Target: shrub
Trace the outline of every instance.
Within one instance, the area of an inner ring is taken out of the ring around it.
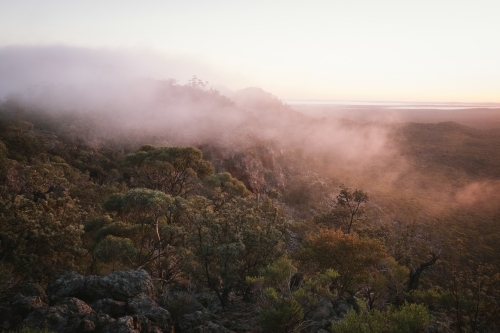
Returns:
[[[430,318],[426,307],[418,304],[410,304],[405,302],[399,309],[390,308],[385,313],[375,310],[369,312],[357,313],[353,310],[347,313],[342,321],[332,323],[332,333],[347,333],[351,332],[368,333],[418,333],[425,332],[429,325]]]

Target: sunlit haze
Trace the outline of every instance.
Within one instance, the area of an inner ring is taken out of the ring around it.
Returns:
[[[124,1],[0,0],[0,74],[1,82],[18,80],[16,68],[26,69],[23,58],[43,65],[47,59],[46,47],[61,48],[75,60],[75,53],[84,53],[83,59],[93,59],[87,53],[110,54],[103,64],[93,61],[98,71],[104,68],[103,77],[109,68],[105,63],[115,64],[118,72],[130,70],[128,76],[149,77],[160,79],[173,78],[185,83],[193,74],[215,85],[235,90],[250,86],[260,87],[282,99],[431,102],[500,103],[500,44],[497,39],[500,29],[500,1],[276,1]],[[30,79],[48,82],[50,74],[33,74]],[[22,54],[14,65],[8,54],[20,50]],[[129,53],[128,59],[113,59]],[[139,66],[140,58],[146,63]]]

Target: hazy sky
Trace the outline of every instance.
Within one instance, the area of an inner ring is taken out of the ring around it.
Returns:
[[[203,79],[235,89],[247,86],[259,86],[283,99],[385,100],[416,101],[500,102],[500,0],[408,1],[400,0],[288,1],[210,1],[194,0],[158,1],[0,0],[0,47],[13,45],[24,46],[64,45],[94,49],[124,49],[152,52],[168,61],[173,58],[192,64],[192,72]],[[167,73],[168,66],[153,76],[160,78],[172,77],[175,72]],[[182,81],[186,77],[174,77]]]

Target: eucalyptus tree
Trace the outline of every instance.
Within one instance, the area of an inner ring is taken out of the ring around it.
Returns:
[[[259,203],[249,197],[239,197],[227,202],[222,206],[215,206],[213,202],[205,197],[196,196],[189,199],[190,203],[189,216],[188,220],[190,260],[186,261],[186,270],[199,281],[215,292],[222,305],[226,306],[231,292],[236,291],[246,295],[250,289],[246,281],[246,276],[257,276],[258,270],[271,263],[284,253],[284,241],[287,223],[281,214],[271,201],[266,200]]]
[[[141,188],[131,190],[124,194],[113,194],[104,204],[105,209],[116,214],[116,218],[123,222],[114,222],[102,228],[97,234],[97,242],[103,242],[108,235],[125,238],[129,238],[134,242],[136,249],[134,268],[148,268],[153,275],[169,282],[177,272],[178,261],[175,255],[178,240],[182,238],[183,232],[177,221],[178,211],[183,209],[184,199],[177,197],[173,197],[160,191]]]
[[[357,189],[353,191],[341,184],[340,188],[340,192],[337,196],[335,205],[331,211],[325,214],[321,215],[315,217],[316,222],[323,224],[329,227],[333,227],[339,229],[348,234],[352,232],[354,224],[364,219],[364,207],[368,200],[368,196],[366,192]]]
[[[126,156],[124,164],[124,170],[130,181],[131,187],[143,187],[164,192],[173,196],[177,196],[186,197],[202,187],[202,179],[206,178],[214,173],[214,168],[210,162],[203,160],[201,151],[193,147],[156,147],[148,145],[142,147],[136,152]]]

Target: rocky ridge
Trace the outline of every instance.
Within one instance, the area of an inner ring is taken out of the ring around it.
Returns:
[[[116,272],[104,277],[91,275],[86,277],[74,272],[66,272],[48,285],[45,291],[37,284],[30,283],[23,286],[20,290],[10,301],[10,306],[1,317],[0,328],[7,329],[23,326],[38,328],[44,327],[53,332],[89,332],[150,333],[171,332],[170,315],[168,311],[157,304],[154,300],[154,287],[150,277],[145,270],[129,270]]]
[[[231,302],[227,308],[222,308],[218,300],[210,293],[195,293],[183,291],[172,291],[158,296],[151,278],[145,270],[116,271],[108,276],[84,276],[71,271],[63,274],[48,284],[45,290],[37,283],[27,283],[20,288],[18,293],[13,296],[8,307],[0,308],[0,331],[16,329],[25,326],[36,328],[45,328],[54,333],[78,332],[113,333],[163,333],[167,332],[208,333],[240,333],[261,332],[259,321],[259,304],[244,302],[238,299]],[[334,302],[324,299],[317,307],[304,328],[306,332],[327,332],[331,320],[340,320],[353,305],[339,300]]]

